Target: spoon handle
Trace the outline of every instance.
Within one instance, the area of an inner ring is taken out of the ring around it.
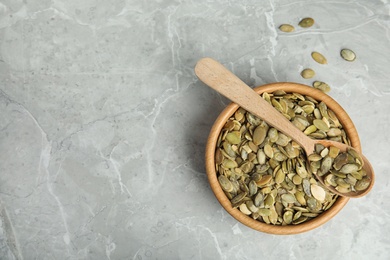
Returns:
[[[314,150],[314,142],[295,126],[277,110],[260,96],[252,89],[231,72],[218,62],[210,58],[203,58],[196,64],[195,73],[201,81],[234,102],[253,114],[262,119],[275,128],[285,134],[289,136],[301,146],[310,155]]]

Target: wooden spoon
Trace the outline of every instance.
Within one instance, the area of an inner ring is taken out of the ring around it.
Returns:
[[[327,147],[334,146],[340,149],[340,152],[345,152],[351,147],[345,144],[339,142],[327,140],[314,140],[307,136],[271,105],[261,97],[252,89],[231,72],[218,62],[210,58],[202,58],[196,65],[195,72],[199,79],[207,85],[231,100],[240,106],[263,120],[281,132],[289,136],[302,147],[308,156],[315,151],[315,145],[319,143]],[[346,193],[339,193],[334,187],[325,185],[323,178],[317,175],[318,180],[326,187],[334,193],[343,196],[353,198],[364,196],[372,189],[374,181],[374,172],[370,163],[366,157],[361,154],[364,162],[363,167],[367,175],[372,180],[369,186],[366,190],[360,191],[353,191]]]

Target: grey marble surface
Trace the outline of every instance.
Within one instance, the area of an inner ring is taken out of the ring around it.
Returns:
[[[171,0],[149,1],[122,0],[112,1],[85,0],[0,0],[0,259],[303,259],[390,259],[390,243],[389,140],[390,124],[390,5],[388,0],[310,1],[271,0],[267,1],[177,1]],[[376,185],[368,196],[350,201],[338,215],[326,224],[309,232],[292,236],[279,236],[256,232],[236,222],[220,205],[209,188],[204,165],[204,149],[209,130],[217,116],[229,102],[199,82],[192,71],[196,61],[205,56],[213,57],[224,64],[251,86],[280,81],[291,81],[310,85],[312,80],[303,80],[299,74],[304,67],[311,67],[317,71],[316,79],[328,82],[333,87],[329,94],[339,102],[351,116],[359,132],[364,153],[372,162],[377,175]],[[294,33],[283,34],[276,28],[283,23],[297,24],[300,19],[307,16],[313,17],[317,23],[310,29],[297,28]],[[339,50],[345,47],[353,49],[359,58],[352,63],[341,60]],[[309,55],[315,49],[328,57],[329,65],[317,65]]]

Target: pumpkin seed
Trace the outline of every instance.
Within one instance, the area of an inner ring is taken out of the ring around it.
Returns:
[[[275,202],[275,200],[273,196],[271,195],[273,194],[268,194],[265,199],[264,202],[264,204],[265,208],[269,208],[273,206]]]
[[[278,140],[277,138],[276,144],[283,146],[283,147],[287,145],[291,140],[291,138],[282,133],[279,133],[278,136]]]
[[[325,93],[327,93],[331,90],[330,86],[326,83],[321,81],[314,81],[312,85],[313,85],[313,87],[320,90]]]
[[[259,187],[263,186],[269,183],[272,179],[272,175],[263,175],[265,176],[261,176],[263,177],[258,181],[256,183]]]
[[[248,209],[247,205],[243,203],[243,205],[242,203],[239,207],[239,210],[246,215],[250,215],[252,212]]]
[[[327,174],[330,170],[331,169],[333,160],[332,159],[330,156],[326,156],[322,161],[321,166],[321,170],[322,174]]]
[[[289,193],[281,195],[282,202],[283,201],[287,203],[294,203],[296,201],[295,196]]]
[[[222,167],[223,166],[227,168],[234,168],[238,166],[237,162],[234,161],[229,159],[224,159],[222,163]]]
[[[302,205],[306,205],[306,200],[303,192],[301,191],[297,191],[295,195],[296,198],[298,202]]]
[[[355,60],[356,59],[356,55],[352,50],[348,49],[342,49],[340,53],[341,57],[345,60],[351,62]]]
[[[304,28],[307,28],[313,26],[314,22],[314,19],[309,17],[303,19],[297,24],[300,26]]]
[[[295,225],[300,224],[307,221],[308,219],[308,217],[306,216],[302,216],[300,217],[296,220],[295,220],[291,223]]]
[[[311,55],[314,60],[318,63],[323,64],[327,64],[327,60],[321,53],[317,52],[312,52]]]
[[[233,186],[232,184],[226,176],[222,175],[220,175],[219,177],[218,175],[218,180],[223,190],[227,192],[232,192],[233,190]]]
[[[278,140],[279,136],[278,131],[274,128],[270,128],[268,132],[268,136],[269,140],[271,143],[275,143]]]
[[[343,173],[349,174],[353,172],[356,172],[359,168],[360,167],[356,164],[346,164],[341,167],[340,172]]]
[[[283,216],[283,218],[284,222],[288,225],[292,223],[293,217],[293,212],[290,211],[286,211]]]
[[[355,190],[359,191],[366,190],[369,186],[371,182],[371,180],[366,176],[361,179],[362,180],[357,181],[357,182],[354,188],[355,188]]]
[[[316,130],[317,132],[317,127],[315,125],[311,125],[305,129],[304,134],[309,135],[315,132]]]
[[[314,198],[319,201],[322,202],[325,200],[326,193],[324,189],[321,187],[315,184],[312,184],[311,187],[311,192]]]
[[[309,68],[306,69],[305,69],[301,72],[301,76],[306,79],[309,79],[314,77],[315,75],[315,74],[314,70],[313,70]]]
[[[266,144],[264,147],[264,151],[265,155],[269,157],[269,158],[273,158],[274,156],[273,148],[272,148],[270,144]]]
[[[247,202],[246,200],[246,204],[247,208],[252,212],[250,213],[256,213],[259,209],[259,208],[255,206],[253,201],[252,200],[248,200]]]
[[[340,154],[336,157],[334,161],[333,168],[338,171],[339,170],[340,170],[342,166],[346,164],[348,161],[348,157],[346,153],[342,153]]]
[[[240,108],[235,112],[234,116],[237,121],[240,121],[244,118],[245,114],[246,111],[242,108]]]
[[[279,26],[279,29],[284,32],[291,32],[295,31],[295,30],[294,26],[293,26],[289,24],[283,24]]]
[[[264,140],[266,136],[268,128],[268,127],[261,125],[255,129],[255,130],[253,134],[253,142],[256,146],[257,145],[261,144]]]
[[[257,159],[259,164],[262,165],[266,163],[266,155],[262,149],[259,149],[257,153]]]
[[[338,128],[330,128],[328,132],[327,133],[328,136],[331,137],[336,137],[341,135],[342,133],[340,129]]]
[[[312,121],[314,122],[313,123],[316,127],[316,128],[324,131],[328,131],[329,129],[329,125],[325,122],[323,122],[325,121],[320,119],[316,119]]]
[[[328,152],[329,157],[334,158],[336,158],[338,155],[340,151],[340,149],[334,146],[331,146],[329,149],[329,154]]]
[[[286,174],[280,169],[279,169],[276,174],[275,179],[275,183],[278,183],[279,184],[283,182]]]
[[[258,210],[258,212],[261,216],[265,217],[263,216],[269,216],[271,214],[271,210],[270,209],[262,208]]]
[[[262,202],[263,202],[264,198],[263,194],[260,192],[258,192],[255,197],[253,201],[254,201],[254,205],[257,207],[259,207]]]
[[[226,135],[226,139],[229,143],[234,144],[239,144],[241,141],[241,135],[239,131],[235,131],[231,132]]]

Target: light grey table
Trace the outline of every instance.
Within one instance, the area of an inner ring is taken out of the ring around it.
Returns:
[[[342,259],[390,259],[390,243],[389,140],[390,124],[390,5],[388,0],[312,1],[271,0],[267,1],[127,1],[1,0],[0,8],[0,259]],[[329,94],[339,102],[351,116],[359,132],[364,153],[371,160],[377,175],[376,185],[367,197],[351,200],[335,218],[313,231],[293,236],[275,236],[254,231],[238,223],[218,203],[208,185],[204,164],[204,149],[209,130],[217,116],[229,102],[199,82],[192,71],[196,61],[205,56],[213,57],[224,64],[251,86],[280,81],[290,81],[311,85],[312,81],[301,78],[300,71],[309,66],[317,72],[316,79],[327,82],[332,88]],[[340,58],[339,50],[346,47],[357,53],[357,61],[349,63]],[[316,64],[310,57],[311,51],[319,51],[328,58],[328,65]],[[300,19],[307,16],[315,18],[316,24],[307,30],[296,25]],[[282,33],[276,28],[284,22],[297,26],[296,31],[290,34]]]

